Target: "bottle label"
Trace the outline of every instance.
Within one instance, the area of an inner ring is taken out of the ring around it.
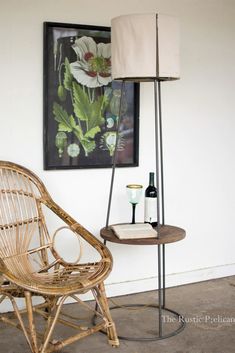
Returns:
[[[155,197],[145,197],[145,207],[144,222],[153,223],[153,222],[157,222],[157,198]]]

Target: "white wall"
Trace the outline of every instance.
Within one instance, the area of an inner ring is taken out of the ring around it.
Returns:
[[[87,228],[99,237],[99,230],[105,223],[108,193],[111,171],[106,169],[54,171],[43,171],[42,119],[43,37],[43,21],[49,21],[109,26],[111,18],[121,14],[144,12],[160,12],[178,16],[181,23],[181,80],[163,84],[164,152],[166,200],[166,220],[168,224],[178,225],[186,229],[187,237],[184,241],[167,246],[167,285],[174,285],[234,274],[235,270],[235,182],[235,160],[233,156],[235,148],[235,100],[234,93],[235,71],[235,2],[231,0],[126,0],[113,1],[107,0],[18,0],[0,0],[0,128],[0,159],[10,160],[30,168],[40,176],[57,202]],[[141,84],[140,119],[140,167],[117,169],[111,217],[111,222],[127,221],[130,216],[130,208],[126,201],[125,184],[132,182],[147,184],[149,171],[154,168],[153,125],[153,92],[151,83]],[[114,269],[107,281],[108,294],[113,295],[152,289],[157,285],[156,272],[156,247],[121,246],[116,244],[108,244],[114,256]],[[143,215],[143,203],[137,207],[138,221]]]

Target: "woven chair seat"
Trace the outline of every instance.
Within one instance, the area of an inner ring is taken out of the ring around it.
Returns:
[[[21,276],[17,278],[14,274],[6,273],[5,277],[24,288],[33,292],[48,295],[67,295],[75,293],[79,291],[82,293],[89,291],[94,285],[94,280],[97,276],[97,274],[102,273],[105,263],[104,261],[99,261],[101,262],[72,265],[68,265],[67,267],[61,268],[52,272],[32,273],[26,272],[27,268],[26,269],[17,267],[19,271],[20,269]]]

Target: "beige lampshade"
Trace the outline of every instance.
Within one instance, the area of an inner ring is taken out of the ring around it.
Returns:
[[[120,16],[112,19],[111,24],[111,42],[112,64],[112,78],[116,79],[138,81],[150,81],[154,79],[165,80],[170,80],[179,79],[180,74],[179,69],[179,25],[177,17],[159,14],[133,14]]]

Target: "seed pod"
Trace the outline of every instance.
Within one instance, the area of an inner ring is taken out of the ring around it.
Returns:
[[[67,144],[67,136],[65,132],[58,132],[56,135],[55,140],[55,144],[58,149],[58,153],[60,158],[61,158],[65,147]]]
[[[63,103],[66,99],[67,93],[63,85],[60,85],[59,84],[57,93],[59,98]]]

